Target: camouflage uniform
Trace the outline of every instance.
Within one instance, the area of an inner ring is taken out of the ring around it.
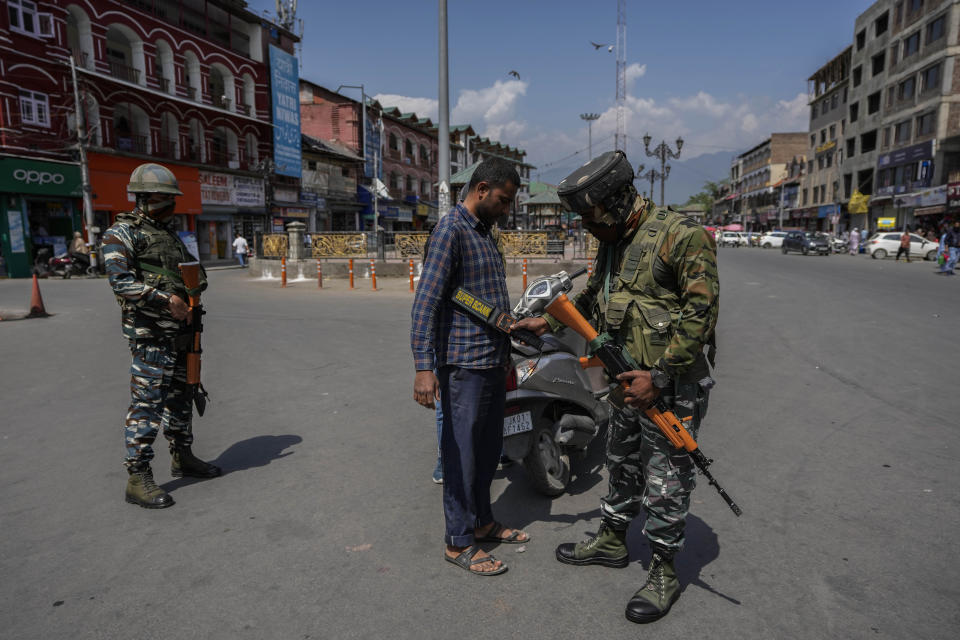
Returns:
[[[172,444],[179,446],[192,445],[192,395],[186,378],[186,353],[191,335],[185,325],[173,318],[168,309],[169,299],[175,294],[186,302],[188,294],[177,270],[178,263],[195,261],[172,228],[136,211],[118,215],[116,222],[103,235],[103,249],[109,282],[122,308],[122,333],[128,340],[132,355],[131,376],[131,403],[125,421],[126,467],[148,462],[154,457],[152,445],[159,429]],[[200,288],[206,288],[205,277]]]
[[[644,368],[655,367],[667,373],[676,384],[663,391],[679,418],[693,417],[684,425],[695,439],[707,409],[708,391],[698,383],[710,374],[703,348],[712,344],[718,312],[719,287],[715,241],[699,224],[673,210],[656,208],[653,202],[630,193],[632,201],[626,218],[637,217],[637,224],[616,244],[600,243],[593,276],[572,302],[585,317],[592,318],[599,331],[612,334]],[[671,556],[682,547],[684,526],[695,481],[695,467],[687,455],[674,447],[638,409],[615,410],[608,429],[607,456],[610,488],[601,503],[603,521],[611,530],[624,531],[643,506],[648,514],[643,531],[652,544]],[[544,315],[554,332],[561,326],[555,319]]]

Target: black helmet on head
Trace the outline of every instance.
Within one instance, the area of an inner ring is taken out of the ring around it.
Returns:
[[[623,189],[633,186],[634,172],[623,151],[618,150],[605,153],[589,161],[562,180],[557,187],[557,192],[563,206],[572,211],[582,214],[597,205],[606,210],[619,209],[613,212],[618,219],[625,213],[620,210]]]

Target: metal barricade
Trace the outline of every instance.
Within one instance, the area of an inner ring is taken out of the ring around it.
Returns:
[[[539,231],[502,231],[501,237],[504,255],[506,257],[547,257],[547,233]]]
[[[368,256],[368,235],[373,235],[362,232],[325,232],[312,234],[312,258],[362,258]]]
[[[288,245],[289,239],[287,233],[258,233],[255,237],[255,250],[258,258],[271,259],[279,259],[287,257],[289,248]]]

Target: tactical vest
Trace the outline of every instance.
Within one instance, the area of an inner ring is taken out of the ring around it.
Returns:
[[[190,293],[197,294],[207,288],[205,271],[200,269],[200,285],[197,291],[187,291],[179,271],[179,264],[196,261],[177,234],[168,228],[159,225],[147,216],[133,212],[118,214],[116,221],[127,223],[140,231],[142,240],[134,245],[135,262],[132,266],[136,269],[137,278],[146,284],[163,292],[177,295],[185,301]]]
[[[678,228],[683,219],[682,215],[669,210],[657,209],[638,228],[630,244],[624,252],[619,270],[614,272],[610,264],[610,299],[605,300],[602,292],[597,296],[598,310],[606,325],[606,330],[620,342],[643,367],[652,367],[663,355],[681,318],[681,302],[679,289],[672,271],[657,259],[662,245],[668,234]],[[701,352],[695,363],[682,377],[682,381],[699,380],[710,373],[705,358]],[[612,260],[612,252],[607,259]]]

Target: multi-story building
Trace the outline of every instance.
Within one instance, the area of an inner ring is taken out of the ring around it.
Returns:
[[[22,216],[16,247],[3,244],[8,266],[17,263],[19,271],[36,247],[75,230],[97,233],[110,224],[117,213],[131,208],[132,202],[125,188],[134,167],[150,160],[164,163],[177,177],[184,195],[178,199],[177,230],[195,234],[201,258],[227,256],[234,228],[250,235],[269,224],[264,177],[293,186],[298,185],[299,165],[291,177],[272,177],[284,169],[263,163],[273,154],[269,55],[272,47],[289,57],[297,37],[244,8],[247,3],[237,0],[97,0],[36,2],[31,0],[6,0],[7,9],[0,18],[0,51],[3,67],[0,77],[0,141],[3,167],[54,175],[65,161],[76,167],[76,113],[69,59],[75,60],[82,117],[88,133],[87,144],[95,229],[87,229],[78,214],[79,200],[66,198],[54,205],[23,190],[24,197],[3,198],[5,210],[20,209]],[[16,216],[2,215],[5,230]],[[54,162],[42,167],[28,162]],[[75,179],[64,175],[64,184]],[[61,221],[71,217],[72,226]]]
[[[805,154],[808,139],[806,132],[792,132],[788,133],[774,133],[767,139],[737,157],[731,172],[731,182],[739,185],[739,207],[734,209],[738,211],[744,228],[750,231],[757,231],[771,228],[776,225],[779,218],[780,190],[789,165],[794,158]],[[734,178],[734,168],[738,179]]]
[[[402,113],[397,107],[383,107],[384,176],[388,191],[394,201],[381,215],[382,225],[386,231],[421,229],[425,226],[436,222],[438,218],[438,128],[427,118],[420,118],[414,113]],[[451,159],[455,154],[454,146],[451,141]]]
[[[841,165],[843,161],[843,142],[847,125],[850,67],[852,47],[848,47],[808,78],[808,92],[810,113],[809,142],[806,152],[807,166],[799,186],[799,202],[790,214],[794,225],[810,229],[835,231],[838,226],[842,204],[845,200],[841,187]]]
[[[942,214],[946,211],[948,183],[960,180],[960,65],[957,58],[960,33],[960,2],[943,0],[880,0],[856,18],[851,66],[849,120],[842,171],[844,196],[848,197],[856,191],[870,196],[868,213],[851,215],[849,225],[871,230],[923,223]]]
[[[322,140],[303,134],[303,167],[300,200],[305,205],[304,210],[308,232],[327,231],[333,230],[330,210],[342,212],[341,217],[349,217],[349,212],[353,211],[352,225],[342,225],[354,229],[358,228],[362,207],[357,198],[357,186],[363,171],[363,159],[346,146],[327,140]]]

